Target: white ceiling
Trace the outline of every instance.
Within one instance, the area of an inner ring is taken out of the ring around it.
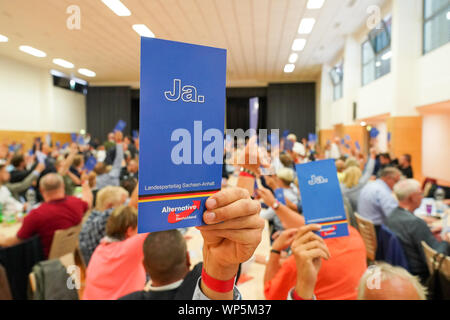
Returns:
[[[99,0],[0,0],[0,33],[8,37],[10,42],[0,43],[0,54],[47,69],[53,68],[88,80],[91,84],[118,83],[139,84],[139,37],[131,27],[135,23],[145,23],[158,38],[219,47],[228,49],[227,83],[232,86],[265,84],[269,82],[300,81],[312,81],[318,78],[322,63],[331,61],[343,47],[345,35],[354,32],[362,26],[368,17],[367,8],[372,5],[382,5],[386,0],[326,0],[321,10],[310,10],[306,9],[307,0],[121,0],[133,14],[127,17],[118,17]],[[295,71],[289,74],[282,72],[290,54],[293,41],[296,37],[305,37],[308,41],[304,50],[300,52]],[[65,26],[69,15],[65,10],[73,3],[81,8],[81,30],[70,30]],[[297,35],[298,25],[303,17],[314,17],[317,21],[311,34],[304,36]],[[41,58],[30,56],[18,50],[19,45],[29,45],[47,53],[47,57]],[[72,71],[53,65],[52,58],[61,58],[76,64]],[[87,78],[77,73],[77,68],[87,68],[96,72],[96,78]],[[348,3],[355,3],[350,8]]]

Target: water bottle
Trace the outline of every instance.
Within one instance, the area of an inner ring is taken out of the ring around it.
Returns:
[[[436,201],[436,211],[437,215],[441,215],[444,213],[445,209],[445,205],[443,201],[445,198],[445,192],[442,188],[438,187],[434,193],[434,197]]]
[[[31,209],[36,203],[36,193],[34,189],[35,188],[29,188],[26,193],[25,197],[28,204],[28,208]]]

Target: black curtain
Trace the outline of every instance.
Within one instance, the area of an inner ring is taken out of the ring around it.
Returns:
[[[286,129],[297,135],[298,140],[308,137],[308,133],[316,133],[316,107],[315,109],[316,100],[315,83],[294,83],[292,84],[269,84],[267,91],[267,129],[280,129],[280,136]]]
[[[87,130],[94,138],[98,138],[101,142],[107,140],[107,134],[112,131],[119,120],[124,120],[127,124],[124,130],[124,135],[130,135],[132,129],[131,126],[131,91],[130,87],[91,87],[88,89],[86,114],[87,118]]]
[[[139,130],[139,118],[140,94],[140,90],[138,89],[134,89],[136,90],[131,90],[131,120],[130,129],[133,130]]]

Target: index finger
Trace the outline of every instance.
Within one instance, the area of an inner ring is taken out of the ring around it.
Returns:
[[[302,227],[298,229],[298,233],[297,234],[296,239],[300,238],[307,233],[313,231],[318,231],[321,229],[321,225],[317,224],[307,224],[309,225],[302,226]]]
[[[235,187],[237,188],[227,188],[220,191],[213,195],[207,199],[205,205],[208,210],[212,210],[214,209],[223,207],[238,200],[243,199],[250,199],[250,193],[245,189]]]

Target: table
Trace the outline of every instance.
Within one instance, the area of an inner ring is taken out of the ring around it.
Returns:
[[[19,230],[22,224],[23,223],[17,222],[15,223],[10,223],[12,224],[6,223],[0,223],[0,235],[2,235],[8,237],[15,236]]]

